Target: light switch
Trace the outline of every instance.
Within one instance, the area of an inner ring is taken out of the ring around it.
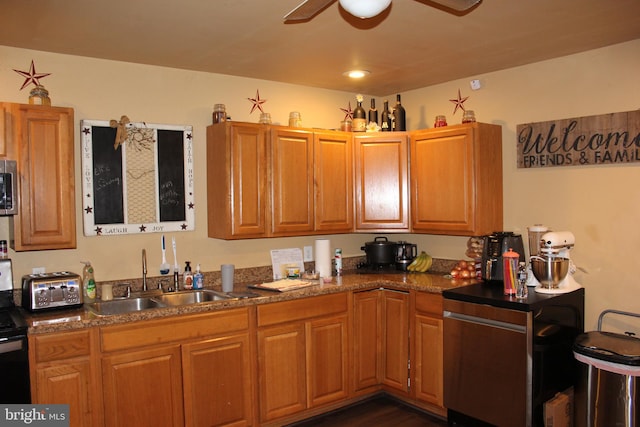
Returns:
[[[304,246],[303,251],[303,261],[305,262],[309,262],[313,261],[313,255],[312,246]]]
[[[477,90],[481,88],[481,84],[480,80],[476,79],[470,81],[470,86],[472,90]]]

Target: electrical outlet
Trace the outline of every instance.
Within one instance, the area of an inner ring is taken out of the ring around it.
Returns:
[[[45,267],[34,267],[32,270],[32,274],[42,274],[46,273],[46,271]]]
[[[305,262],[309,262],[313,261],[313,255],[312,246],[304,246],[303,251],[303,261]]]

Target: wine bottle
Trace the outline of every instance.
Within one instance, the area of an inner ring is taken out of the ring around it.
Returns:
[[[373,97],[371,100],[371,104],[370,108],[368,112],[368,123],[373,123],[378,124],[378,112],[375,105],[375,100]]]
[[[384,108],[381,115],[381,130],[384,131],[389,131],[393,130],[392,125],[392,120],[391,115],[389,109],[389,105],[388,100],[384,100]]]
[[[401,95],[397,93],[397,101],[395,106],[393,110],[394,120],[394,126],[393,131],[406,131],[406,116],[404,107],[401,104]]]
[[[353,132],[365,132],[367,123],[366,122],[366,113],[362,105],[362,97],[358,95],[357,100],[357,105],[353,112],[352,129]]]

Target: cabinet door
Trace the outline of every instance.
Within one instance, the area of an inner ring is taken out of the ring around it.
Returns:
[[[384,330],[382,338],[383,368],[383,385],[402,392],[408,392],[409,359],[409,293],[389,290],[384,290],[382,308],[384,323]]]
[[[74,114],[72,109],[66,108],[14,104],[12,115],[14,142],[17,146],[19,181],[19,207],[18,214],[11,217],[14,224],[13,230],[14,247],[16,251],[52,249],[67,249],[76,248],[74,154],[74,137],[73,130]]]
[[[228,239],[259,237],[265,237],[267,233],[267,197],[266,127],[256,124],[228,123],[212,125],[207,128],[207,183],[208,233],[209,237]]]
[[[411,140],[411,167],[412,227],[413,231],[455,235],[478,235],[490,233],[494,230],[502,229],[502,174],[501,135],[499,126],[476,123],[471,125],[464,125],[413,132]]]
[[[262,422],[283,416],[293,414],[306,409],[305,374],[306,370],[305,351],[305,330],[304,323],[294,323],[289,325],[265,328],[258,331],[259,398],[260,406],[260,417]]]
[[[367,392],[378,388],[381,382],[381,344],[380,339],[382,327],[381,304],[381,292],[376,290],[353,293],[353,312],[352,343],[353,365],[352,371],[353,375],[353,386],[355,392],[363,391]]]
[[[276,236],[307,234],[314,229],[313,165],[313,135],[310,131],[296,130],[280,127],[271,129],[270,147],[271,165],[272,234]]]
[[[443,297],[439,294],[415,293],[415,322],[413,327],[412,354],[412,390],[416,399],[422,402],[434,405],[444,414],[443,399]]]
[[[239,427],[252,425],[253,404],[252,385],[252,366],[250,360],[249,337],[245,334],[210,340],[182,345],[185,418],[185,426],[230,426]]]
[[[407,134],[394,132],[383,136],[354,136],[354,155],[356,203],[356,231],[389,231],[408,230],[409,226],[408,181],[408,147]]]
[[[315,230],[324,232],[339,233],[352,232],[354,228],[353,217],[353,174],[352,143],[351,134],[344,132],[314,132],[314,160]]]
[[[347,398],[348,393],[347,320],[346,314],[328,318],[310,321],[306,324],[307,346],[307,380],[308,406],[313,407]]]
[[[171,346],[118,354],[104,357],[102,362],[105,420],[105,426],[183,426],[183,411],[181,361],[180,345]]]
[[[443,361],[442,350],[443,352],[442,344],[443,320],[435,317],[417,314],[416,317],[416,329],[415,333],[416,345],[416,350],[414,366],[415,372],[413,384],[416,399],[441,407],[443,406],[443,376],[442,367]]]
[[[90,427],[96,424],[93,421],[91,397],[95,392],[90,383],[91,375],[91,362],[87,359],[47,365],[36,368],[35,385],[36,395],[33,403],[48,404],[69,404],[69,425],[74,427],[83,426]]]

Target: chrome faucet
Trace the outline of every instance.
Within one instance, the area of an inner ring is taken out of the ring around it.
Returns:
[[[147,269],[146,250],[142,248],[142,273],[143,291],[147,291],[147,283],[146,281]]]

